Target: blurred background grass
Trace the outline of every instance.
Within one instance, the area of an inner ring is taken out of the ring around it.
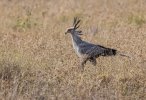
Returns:
[[[146,100],[146,62],[145,64],[146,56],[146,9],[146,0],[80,0],[1,0],[0,3],[0,100],[7,100],[57,100],[55,99],[64,100],[139,100]],[[78,68],[78,59],[72,47],[70,35],[64,35],[65,30],[72,25],[72,21],[75,16],[80,17],[82,21],[80,29],[83,31],[84,35],[82,38],[93,43],[98,44],[117,49],[132,55],[133,59],[129,59],[117,56],[105,58],[103,57],[97,59],[97,66],[93,66],[89,63],[86,64],[85,71],[81,74]]]

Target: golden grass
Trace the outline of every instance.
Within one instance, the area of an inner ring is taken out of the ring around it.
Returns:
[[[146,100],[146,26],[146,4],[145,0],[1,0],[0,3],[0,100],[76,100]],[[93,66],[89,63],[86,64],[85,70],[82,74],[78,68],[78,59],[72,47],[71,40],[69,35],[64,35],[65,30],[72,25],[73,16],[78,16],[82,19],[81,28],[85,34],[82,38],[88,41],[98,44],[117,49],[117,50],[125,52],[131,55],[133,59],[130,59],[118,56],[105,58],[101,57],[97,59],[97,66]]]

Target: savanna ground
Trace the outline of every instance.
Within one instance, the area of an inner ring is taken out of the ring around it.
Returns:
[[[1,0],[0,3],[0,100],[146,100],[146,28],[146,0]],[[102,45],[113,48],[126,53],[132,57],[130,59],[125,57],[118,56],[112,57],[101,57],[97,59],[97,66],[94,66],[88,62],[86,65],[84,72],[81,73],[78,68],[79,62],[77,57],[72,47],[70,35],[65,35],[64,33],[68,27],[72,26],[72,21],[75,16],[79,16],[82,20],[80,29],[85,33],[82,38],[93,43]]]

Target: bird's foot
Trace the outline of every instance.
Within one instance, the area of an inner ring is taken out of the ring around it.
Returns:
[[[79,67],[78,67],[80,72],[84,72],[84,65],[79,65]]]
[[[96,62],[92,62],[92,65],[96,66]]]

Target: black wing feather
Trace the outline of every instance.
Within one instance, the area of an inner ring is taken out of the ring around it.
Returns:
[[[107,48],[100,45],[97,45],[86,42],[83,43],[78,46],[80,46],[80,50],[79,50],[81,54],[85,54],[89,56],[90,57],[104,56],[115,55],[116,54],[116,50],[114,49]]]

